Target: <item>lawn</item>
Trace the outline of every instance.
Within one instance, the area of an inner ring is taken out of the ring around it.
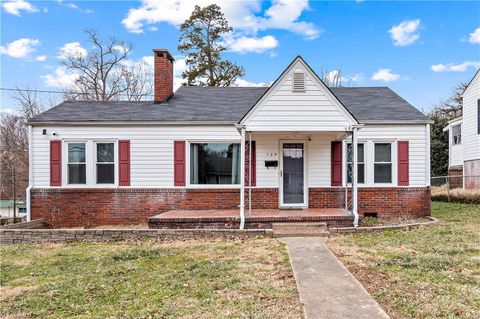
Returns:
[[[480,205],[455,204],[433,202],[432,207],[432,215],[440,219],[440,223],[410,231],[391,231],[378,234],[350,235],[331,237],[327,244],[347,267],[352,272],[392,318],[480,318]]]
[[[159,242],[149,241],[126,242],[17,245],[1,247],[1,294],[0,317],[15,318],[221,318],[301,318],[303,314],[285,246],[274,239],[264,238],[243,240],[210,240]]]

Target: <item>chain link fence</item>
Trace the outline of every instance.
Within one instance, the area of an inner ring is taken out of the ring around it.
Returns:
[[[441,176],[431,177],[431,182],[432,200],[461,202],[470,203],[480,203],[480,175],[449,175],[447,176]]]

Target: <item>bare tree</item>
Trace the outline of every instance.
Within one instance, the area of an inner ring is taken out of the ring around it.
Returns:
[[[342,68],[340,66],[338,69],[330,71],[323,69],[320,70],[319,76],[325,84],[329,87],[334,87],[353,86],[352,80],[343,76]]]
[[[0,137],[0,148],[1,170],[0,186],[2,198],[8,198],[13,200],[14,218],[16,211],[17,199],[24,199],[26,190],[28,183],[28,135],[24,118],[20,116],[12,114],[4,114],[1,116]]]
[[[92,48],[85,54],[79,51],[73,53],[69,55],[63,64],[70,73],[78,76],[72,85],[64,89],[66,100],[89,100],[104,101],[119,100],[125,97],[130,100],[139,100],[151,94],[151,73],[148,68],[144,63],[137,63],[129,61],[129,56],[132,50],[132,44],[112,37],[105,40],[100,38],[94,30],[86,30]]]
[[[463,93],[469,83],[461,83],[454,88],[452,96],[446,100],[442,100],[434,109],[435,112],[439,113],[440,116],[443,116],[449,119],[455,118],[461,116],[462,114],[463,97]]]
[[[143,62],[140,62],[129,67],[122,69],[123,75],[124,86],[128,88],[125,92],[126,99],[129,101],[138,101],[147,99],[153,92],[153,73],[151,69],[148,65]]]

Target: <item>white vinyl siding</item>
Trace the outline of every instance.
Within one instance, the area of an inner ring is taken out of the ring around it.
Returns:
[[[131,187],[173,187],[173,141],[184,140],[188,142],[233,142],[240,141],[239,131],[233,126],[205,126],[106,126],[34,126],[32,130],[33,146],[33,187],[49,187],[49,148],[51,139],[86,141],[105,141],[130,140],[131,152]],[[308,187],[330,187],[331,154],[331,140],[340,140],[344,133],[329,133],[325,132],[307,133],[289,133],[253,132],[253,139],[256,143],[256,187],[278,187],[279,179],[279,168],[265,168],[265,160],[280,160],[280,140],[306,140],[307,168]],[[428,176],[426,125],[367,125],[358,132],[359,143],[365,143],[365,184],[360,187],[375,187],[373,180],[373,142],[392,142],[392,156],[393,166],[392,185],[396,187],[396,140],[409,141],[410,165],[410,187],[427,186]],[[42,135],[42,128],[47,128],[47,135]],[[93,165],[87,166],[87,171],[95,169]],[[58,132],[55,138],[50,134],[54,131]],[[90,184],[83,187],[101,187]],[[65,143],[61,146],[65,149]]]
[[[463,101],[463,112],[462,135],[463,152],[465,161],[480,159],[480,134],[478,134],[478,101],[480,98],[480,74],[477,73],[476,77],[474,78],[464,94]]]
[[[50,140],[56,139],[85,141],[90,140],[95,141],[130,140],[131,168],[131,187],[173,187],[173,140],[185,140],[220,141],[224,140],[235,141],[240,141],[240,135],[233,125],[229,126],[155,126],[147,125],[144,126],[34,126],[32,130],[33,146],[33,187],[49,187]],[[87,166],[87,171],[95,169],[93,165]],[[42,135],[42,129],[47,129],[47,135]],[[93,185],[89,183],[88,187],[100,187],[100,185]],[[50,135],[53,131],[57,132],[57,136]],[[66,145],[62,144],[62,153],[65,149]],[[67,161],[64,156],[61,161]]]
[[[280,78],[278,83],[268,91],[246,118],[245,121],[247,131],[273,131],[277,132],[282,131],[344,131],[353,124],[356,124],[346,110],[338,103],[330,92],[320,84],[302,63],[298,61],[284,76]],[[304,73],[305,79],[305,91],[301,92],[292,89],[294,87],[293,80],[294,74],[300,72]]]

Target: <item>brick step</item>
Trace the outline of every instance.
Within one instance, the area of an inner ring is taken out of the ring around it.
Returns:
[[[275,236],[280,237],[294,237],[298,236],[303,237],[320,237],[329,235],[327,223],[323,222],[285,222],[283,223],[272,223],[272,228]]]

